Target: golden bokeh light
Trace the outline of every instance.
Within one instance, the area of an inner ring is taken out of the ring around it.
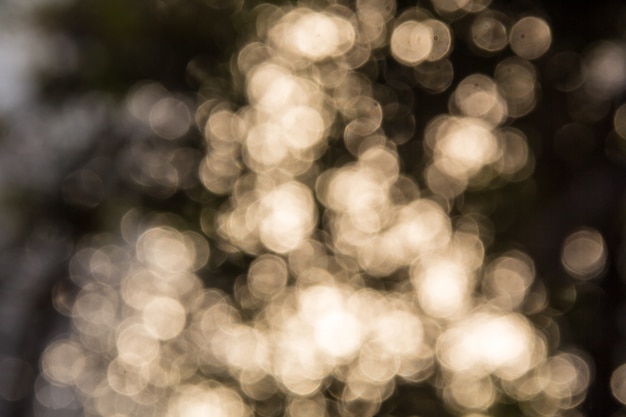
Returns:
[[[156,134],[166,139],[176,139],[182,136],[189,130],[191,123],[191,118],[189,110],[185,103],[180,100],[173,98],[163,98],[154,104],[150,110],[149,117],[150,126]]]
[[[438,13],[445,17],[454,19],[456,18],[460,18],[466,14],[479,12],[488,7],[492,0],[433,0],[432,3]]]
[[[519,251],[511,251],[495,259],[487,266],[483,282],[483,290],[493,304],[497,306],[501,309],[511,311],[518,308],[524,300],[535,278],[535,273],[533,261],[525,254]]]
[[[607,258],[607,251],[605,242],[600,233],[592,229],[583,229],[569,235],[565,240],[562,247],[561,260],[563,266],[568,273],[573,277],[580,280],[586,280],[598,277],[604,271]]]
[[[356,36],[354,28],[350,22],[337,15],[314,12],[306,9],[300,8],[292,11],[283,16],[270,30],[268,35],[271,43],[287,53],[303,57],[313,61],[318,61],[331,57],[336,57],[345,53],[353,46]]]
[[[626,86],[626,52],[622,44],[611,41],[603,41],[588,51],[583,60],[583,71],[585,82],[584,87],[587,94],[597,99],[603,99],[609,97]]]
[[[614,112],[613,122],[614,128],[617,133],[624,139],[626,139],[626,105],[622,105]]]
[[[436,61],[441,59],[448,55],[451,50],[452,42],[452,35],[450,29],[446,24],[439,20],[433,19],[426,19],[423,23],[431,29],[432,35],[432,46],[429,54],[427,58],[428,61]]]
[[[508,45],[508,33],[504,18],[501,14],[489,10],[478,14],[474,19],[471,28],[471,33],[473,44],[480,50],[490,53],[501,51]]]
[[[499,155],[499,149],[498,142],[489,125],[481,120],[473,118],[455,118],[449,117],[434,133],[436,142],[434,146],[434,157],[440,169],[450,176],[462,179],[466,179],[477,173],[480,169],[496,160]]]
[[[626,404],[626,365],[622,364],[612,372],[610,382],[610,386],[611,392],[616,399],[622,404]]]
[[[530,16],[518,20],[511,28],[509,42],[512,50],[520,57],[531,60],[539,58],[547,52],[551,45],[552,41],[552,35],[550,27],[546,21],[538,17]]]
[[[520,117],[526,115],[534,109],[537,101],[537,90],[536,69],[529,61],[516,57],[512,57],[503,60],[498,64],[495,70],[494,75],[499,90],[506,102],[508,116],[513,117]]]
[[[433,27],[422,22],[416,21],[407,21],[394,28],[391,38],[390,43],[391,52],[395,59],[404,64],[412,66],[420,63],[426,60],[430,55],[433,49],[434,43]]]
[[[472,280],[470,274],[462,264],[445,259],[439,260],[429,260],[426,264],[414,269],[413,281],[418,294],[420,305],[425,312],[433,317],[455,319],[468,311],[470,305],[472,286]]]
[[[542,341],[534,332],[529,322],[522,316],[518,314],[504,314],[488,311],[483,312],[479,311],[459,321],[452,327],[442,334],[437,343],[438,356],[442,364],[453,372],[475,376],[483,376],[491,373],[505,380],[513,380],[522,376],[536,365],[544,353],[541,346]]]
[[[481,74],[473,74],[462,80],[457,87],[454,93],[454,102],[450,104],[453,110],[457,110],[464,116],[480,118],[494,125],[500,124],[508,115],[506,103],[499,93],[497,86],[494,81],[490,78]]]
[[[418,84],[428,92],[437,93],[441,93],[451,86],[454,75],[454,69],[452,63],[447,59],[441,59],[443,60],[432,62],[425,62],[415,68],[415,76]]]
[[[156,83],[140,83],[126,95],[126,109],[133,120],[158,137],[155,146],[131,144],[131,155],[142,155],[141,167],[129,171],[134,183],[151,189],[158,198],[184,190],[201,208],[182,217],[131,210],[122,217],[120,241],[110,235],[79,243],[70,263],[70,278],[78,287],[75,299],[55,295],[55,307],[72,319],[73,331],[64,338],[52,341],[42,356],[37,399],[51,407],[83,406],[85,416],[216,417],[288,416],[293,417],[374,417],[400,388],[429,385],[451,413],[468,417],[496,416],[495,404],[517,400],[526,415],[555,416],[580,404],[594,373],[585,355],[559,350],[558,326],[548,305],[548,289],[536,280],[534,261],[520,249],[497,252],[492,242],[496,227],[464,201],[464,194],[527,179],[534,169],[531,135],[517,120],[535,110],[541,91],[534,60],[548,53],[552,42],[551,28],[543,18],[526,16],[511,25],[506,15],[489,9],[490,0],[433,0],[430,9],[414,7],[398,13],[396,1],[357,0],[352,8],[338,3],[282,6],[259,4],[251,13],[257,27],[231,60],[234,96],[220,95],[204,85],[194,117],[191,104]],[[599,276],[607,265],[607,246],[597,230],[583,229],[568,236],[563,245],[561,264],[572,277],[584,280]],[[456,41],[467,41],[472,52],[495,59],[508,43],[515,55],[494,62],[492,75],[464,72],[453,65]],[[586,83],[618,85],[620,76],[600,71],[618,55],[600,48],[585,57]],[[441,102],[445,114],[434,115],[421,103],[422,96],[442,93],[455,86]],[[193,121],[203,136],[201,151],[182,146]],[[626,117],[621,106],[614,116],[615,131],[626,138]],[[623,403],[623,379],[619,370],[614,374],[613,393]],[[202,232],[183,231],[197,222]]]

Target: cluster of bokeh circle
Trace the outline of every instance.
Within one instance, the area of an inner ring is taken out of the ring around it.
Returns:
[[[536,278],[533,260],[519,249],[487,257],[482,239],[483,219],[469,214],[452,215],[453,201],[467,190],[498,182],[522,181],[532,174],[535,162],[525,133],[508,123],[533,111],[541,95],[534,61],[550,51],[551,27],[541,16],[511,16],[489,8],[489,0],[432,0],[431,8],[412,7],[399,13],[393,0],[357,0],[353,8],[334,2],[297,6],[260,5],[256,9],[256,37],[239,49],[232,60],[233,82],[247,100],[244,106],[219,96],[206,97],[197,107],[195,121],[207,141],[197,174],[206,191],[228,197],[222,207],[206,207],[199,220],[202,231],[181,231],[174,216],[166,213],[144,217],[134,210],[123,216],[120,241],[91,242],[73,256],[70,275],[81,290],[76,300],[55,297],[56,309],[72,318],[74,332],[49,344],[42,357],[42,374],[37,378],[36,397],[42,406],[54,409],[82,409],[88,416],[205,416],[235,417],[286,415],[294,417],[374,416],[400,385],[430,385],[451,414],[486,417],[497,403],[514,401],[526,416],[584,415],[578,410],[593,376],[593,365],[584,352],[561,348],[548,308],[546,289]],[[608,257],[603,237],[594,229],[586,228],[573,232],[563,244],[562,265],[575,280],[591,280],[603,273]],[[157,101],[144,119],[169,144],[185,133],[193,119],[184,100],[171,97]],[[205,286],[198,273],[217,252],[225,259],[242,253],[253,258],[246,274],[232,278],[232,294]],[[508,51],[489,74],[470,74],[453,86],[455,37],[465,38],[476,55],[490,57]],[[420,88],[431,94],[448,94],[448,112],[429,119],[423,132],[416,131],[411,88]],[[424,170],[420,178],[404,173],[398,147],[419,138],[424,144]],[[381,56],[398,63],[406,82],[379,82]],[[323,158],[340,141],[352,158],[328,167]],[[625,401],[626,372],[620,367],[612,380],[618,400]],[[141,177],[173,189],[172,177],[151,169]],[[464,33],[455,34],[450,23],[463,18],[470,22]],[[616,130],[625,130],[621,108],[616,114]]]

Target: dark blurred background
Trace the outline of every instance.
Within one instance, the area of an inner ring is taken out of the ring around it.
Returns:
[[[88,0],[5,0],[0,8],[0,290],[0,416],[33,416],[33,383],[39,370],[39,356],[50,340],[69,329],[69,321],[52,303],[54,291],[73,292],[67,266],[77,247],[119,232],[121,215],[138,206],[146,212],[176,212],[188,228],[200,230],[200,213],[204,207],[223,203],[224,198],[209,194],[195,177],[204,146],[201,130],[192,122],[197,104],[218,93],[237,103],[244,99],[231,73],[231,59],[253,34],[258,1],[224,2],[216,0]],[[626,5],[619,1],[513,1],[494,1],[490,7],[510,16],[538,15],[551,25],[553,40],[549,53],[536,61],[542,96],[533,112],[511,123],[526,132],[535,160],[534,174],[525,180],[469,192],[458,199],[454,211],[477,211],[490,218],[494,226],[487,252],[495,253],[508,248],[521,248],[534,258],[538,279],[546,286],[554,319],[559,325],[562,346],[577,347],[592,357],[596,376],[581,410],[591,416],[620,415],[622,407],[611,395],[609,381],[612,371],[626,361],[626,239],[626,141],[615,132],[614,113],[624,101],[626,85],[617,83],[601,96],[578,94],[575,86],[584,75],[583,61],[599,42],[609,40],[624,48],[626,33]],[[155,91],[187,106],[179,115],[190,119],[175,145],[185,149],[183,185],[169,187],[156,177],[166,163],[176,165],[166,147],[148,126],[145,108]],[[581,283],[570,278],[561,265],[563,239],[580,227],[594,228],[601,233],[608,247],[607,269],[601,277]],[[508,49],[494,56],[476,56],[463,38],[464,19],[451,23],[456,33],[452,62],[456,71],[453,86],[470,73],[491,73],[497,61],[513,53]],[[416,132],[422,132],[431,116],[446,112],[447,94],[435,95],[416,90]],[[402,158],[423,147],[418,138],[398,147]],[[247,266],[245,261],[220,266],[223,275],[240,273]],[[430,2],[399,2],[398,11],[418,4],[429,9]],[[561,61],[553,58],[563,52],[569,54]],[[347,153],[340,145],[332,152]],[[230,291],[227,279],[222,289]]]

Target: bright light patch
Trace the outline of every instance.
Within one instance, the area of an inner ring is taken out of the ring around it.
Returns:
[[[283,44],[286,50],[314,61],[318,61],[344,52],[351,47],[355,39],[355,31],[351,24],[340,17],[307,11],[302,9],[298,9],[282,18],[281,24],[288,26],[276,41]]]
[[[145,260],[148,265],[153,266],[166,271],[183,271],[188,270],[192,267],[194,260],[194,252],[187,247],[183,235],[175,229],[167,227],[159,227],[151,229],[146,232],[138,239],[137,246],[137,250],[140,256]]]
[[[595,278],[604,271],[607,258],[606,246],[601,235],[597,230],[591,229],[584,229],[573,233],[566,238],[562,248],[561,261],[564,268],[571,276],[577,279],[584,280]]]
[[[291,182],[282,185],[271,191],[262,201],[262,211],[264,215],[260,223],[260,239],[270,249],[278,253],[285,253],[295,249],[306,239],[314,226],[316,216],[311,193],[308,188],[299,183]]]
[[[392,34],[390,44],[392,54],[396,60],[406,65],[417,65],[428,58],[433,48],[433,29],[429,26],[423,23],[416,21],[406,21],[395,28]]]
[[[529,16],[521,19],[512,26],[510,34],[510,45],[512,50],[519,56],[526,59],[536,59],[542,56],[549,49],[552,42],[552,36],[550,27],[545,20],[533,16]]]
[[[168,297],[157,297],[148,303],[144,309],[143,314],[143,321],[148,332],[155,337],[162,340],[170,339],[176,336],[181,332],[185,325],[186,317],[186,311],[179,301]]]
[[[463,266],[457,263],[445,260],[439,260],[434,262],[426,264],[421,272],[416,273],[418,274],[412,279],[418,293],[418,297],[421,305],[425,312],[434,317],[441,318],[452,318],[459,315],[467,308],[469,300],[470,282],[468,273]]]
[[[168,410],[167,417],[244,417],[249,415],[249,411],[245,406],[241,398],[235,391],[212,382],[211,385],[185,385],[179,388],[179,393],[170,403]]]
[[[440,168],[453,177],[462,178],[474,175],[484,166],[494,161],[498,155],[498,143],[490,128],[483,122],[477,119],[464,118],[464,119],[453,119],[440,130],[435,149],[435,159],[441,162]]]
[[[626,364],[623,364],[614,370],[611,376],[610,383],[611,392],[616,399],[621,403],[626,405]]]
[[[357,318],[352,314],[346,311],[337,310],[323,315],[316,320],[314,326],[314,335],[317,346],[324,352],[334,357],[339,358],[349,356],[355,353],[359,347],[361,342],[361,325]]]
[[[469,373],[475,375],[494,373],[503,379],[510,380],[517,378],[526,373],[532,365],[533,353],[535,342],[527,322],[523,317],[516,314],[500,315],[492,313],[477,313],[460,322],[441,336],[438,342],[440,359],[445,366],[457,372]]]

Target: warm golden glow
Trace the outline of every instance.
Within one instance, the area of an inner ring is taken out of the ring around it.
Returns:
[[[493,162],[497,159],[499,150],[498,143],[489,125],[478,119],[468,118],[449,118],[435,131],[436,139],[434,150],[435,160],[441,170],[452,177],[463,178],[468,178],[475,174],[484,166]]]
[[[606,246],[600,233],[592,229],[584,229],[573,233],[566,238],[562,248],[561,261],[566,271],[572,276],[577,279],[586,280],[594,278],[601,274],[604,270],[607,258]]]
[[[512,50],[519,56],[526,59],[537,59],[547,52],[552,42],[552,36],[550,28],[546,21],[537,17],[529,16],[521,19],[512,26],[510,33],[510,45]]]
[[[497,13],[492,11],[485,11],[474,18],[471,28],[472,41],[479,49],[489,53],[498,52],[505,48],[508,44],[508,38],[507,29],[503,21],[503,17]]]
[[[481,376],[491,373],[505,380],[513,380],[523,375],[536,365],[535,351],[541,342],[533,332],[527,320],[518,314],[503,314],[488,311],[475,313],[460,321],[444,333],[440,338],[437,345],[439,358],[443,365],[452,371],[475,376]]]
[[[492,299],[490,301],[503,310],[512,310],[518,308],[523,302],[530,287],[534,280],[535,276],[534,266],[532,261],[528,256],[521,252],[517,251],[511,251],[496,259],[490,263],[487,267],[483,283],[484,292]]]
[[[489,417],[501,401],[517,401],[523,414],[552,417],[581,404],[594,371],[585,355],[559,350],[559,337],[547,287],[535,280],[534,260],[518,249],[499,253],[491,241],[497,229],[473,203],[468,191],[488,190],[528,178],[533,171],[532,136],[517,119],[534,111],[541,91],[534,60],[546,55],[552,42],[551,29],[545,20],[527,15],[512,25],[507,16],[488,8],[490,0],[433,0],[431,9],[411,7],[398,14],[395,0],[358,0],[352,3],[259,5],[250,10],[257,29],[231,60],[233,95],[219,95],[208,80],[193,118],[190,103],[155,83],[138,84],[127,94],[126,107],[131,119],[156,135],[160,145],[148,151],[131,143],[131,154],[142,158],[131,179],[161,198],[185,191],[198,209],[179,215],[131,210],[121,219],[121,239],[101,235],[79,243],[70,263],[70,279],[78,286],[76,298],[56,294],[54,306],[72,319],[72,333],[50,343],[43,355],[34,393],[39,402],[53,408],[84,407],[84,415],[108,417],[242,417],[284,415],[290,417],[369,417],[392,411],[386,407],[399,386],[430,385],[449,412],[466,417]],[[564,239],[561,262],[568,274],[581,281],[599,276],[606,268],[608,253],[603,237],[593,229],[580,229]],[[585,75],[578,85],[600,90],[623,86],[625,77],[619,73],[624,55],[611,44],[600,44],[584,56]],[[465,28],[471,51],[495,60],[508,43],[515,55],[493,62],[493,75],[457,73],[454,51],[457,28]],[[421,97],[443,93],[454,84],[441,114],[432,118]],[[202,148],[182,147],[193,120],[205,138]],[[86,171],[69,178],[64,193],[72,196],[81,181],[102,185]],[[612,378],[613,395],[624,403],[624,371],[619,367]],[[614,112],[616,134],[626,137],[626,109]],[[184,224],[200,226],[199,232],[183,231]]]
[[[265,246],[278,253],[284,253],[294,249],[310,234],[315,224],[315,207],[309,189],[298,183],[293,182],[284,184],[273,190],[261,200],[261,218],[259,226],[260,239]]]
[[[520,117],[526,115],[535,108],[537,97],[536,84],[537,86],[535,67],[529,62],[523,59],[515,57],[511,57],[500,62],[496,68],[494,75],[499,90],[501,94],[506,101],[508,114],[511,117]]]
[[[347,20],[335,15],[315,12],[300,8],[287,14],[269,31],[269,37],[272,42],[286,52],[312,60],[317,61],[330,57],[336,57],[348,51],[353,45],[355,41],[355,31],[353,27]]]
[[[494,125],[500,124],[507,115],[507,109],[506,104],[500,95],[496,85],[492,79],[480,74],[474,74],[467,77],[459,83],[454,94],[454,103],[461,114],[465,116],[481,118]]]
[[[424,23],[416,21],[405,21],[393,30],[392,36],[390,42],[391,52],[395,59],[406,65],[416,65],[427,59],[430,55],[433,48],[434,40],[433,27]]]
[[[583,67],[583,73],[585,77],[585,92],[589,95],[597,99],[609,98],[615,91],[619,91],[626,86],[626,52],[622,46],[610,41],[605,41],[600,43],[588,52],[584,58]]]
[[[414,284],[418,294],[420,305],[425,312],[432,316],[439,318],[455,318],[466,312],[469,307],[471,292],[472,280],[464,266],[456,262],[445,259],[429,261],[414,272]]]

